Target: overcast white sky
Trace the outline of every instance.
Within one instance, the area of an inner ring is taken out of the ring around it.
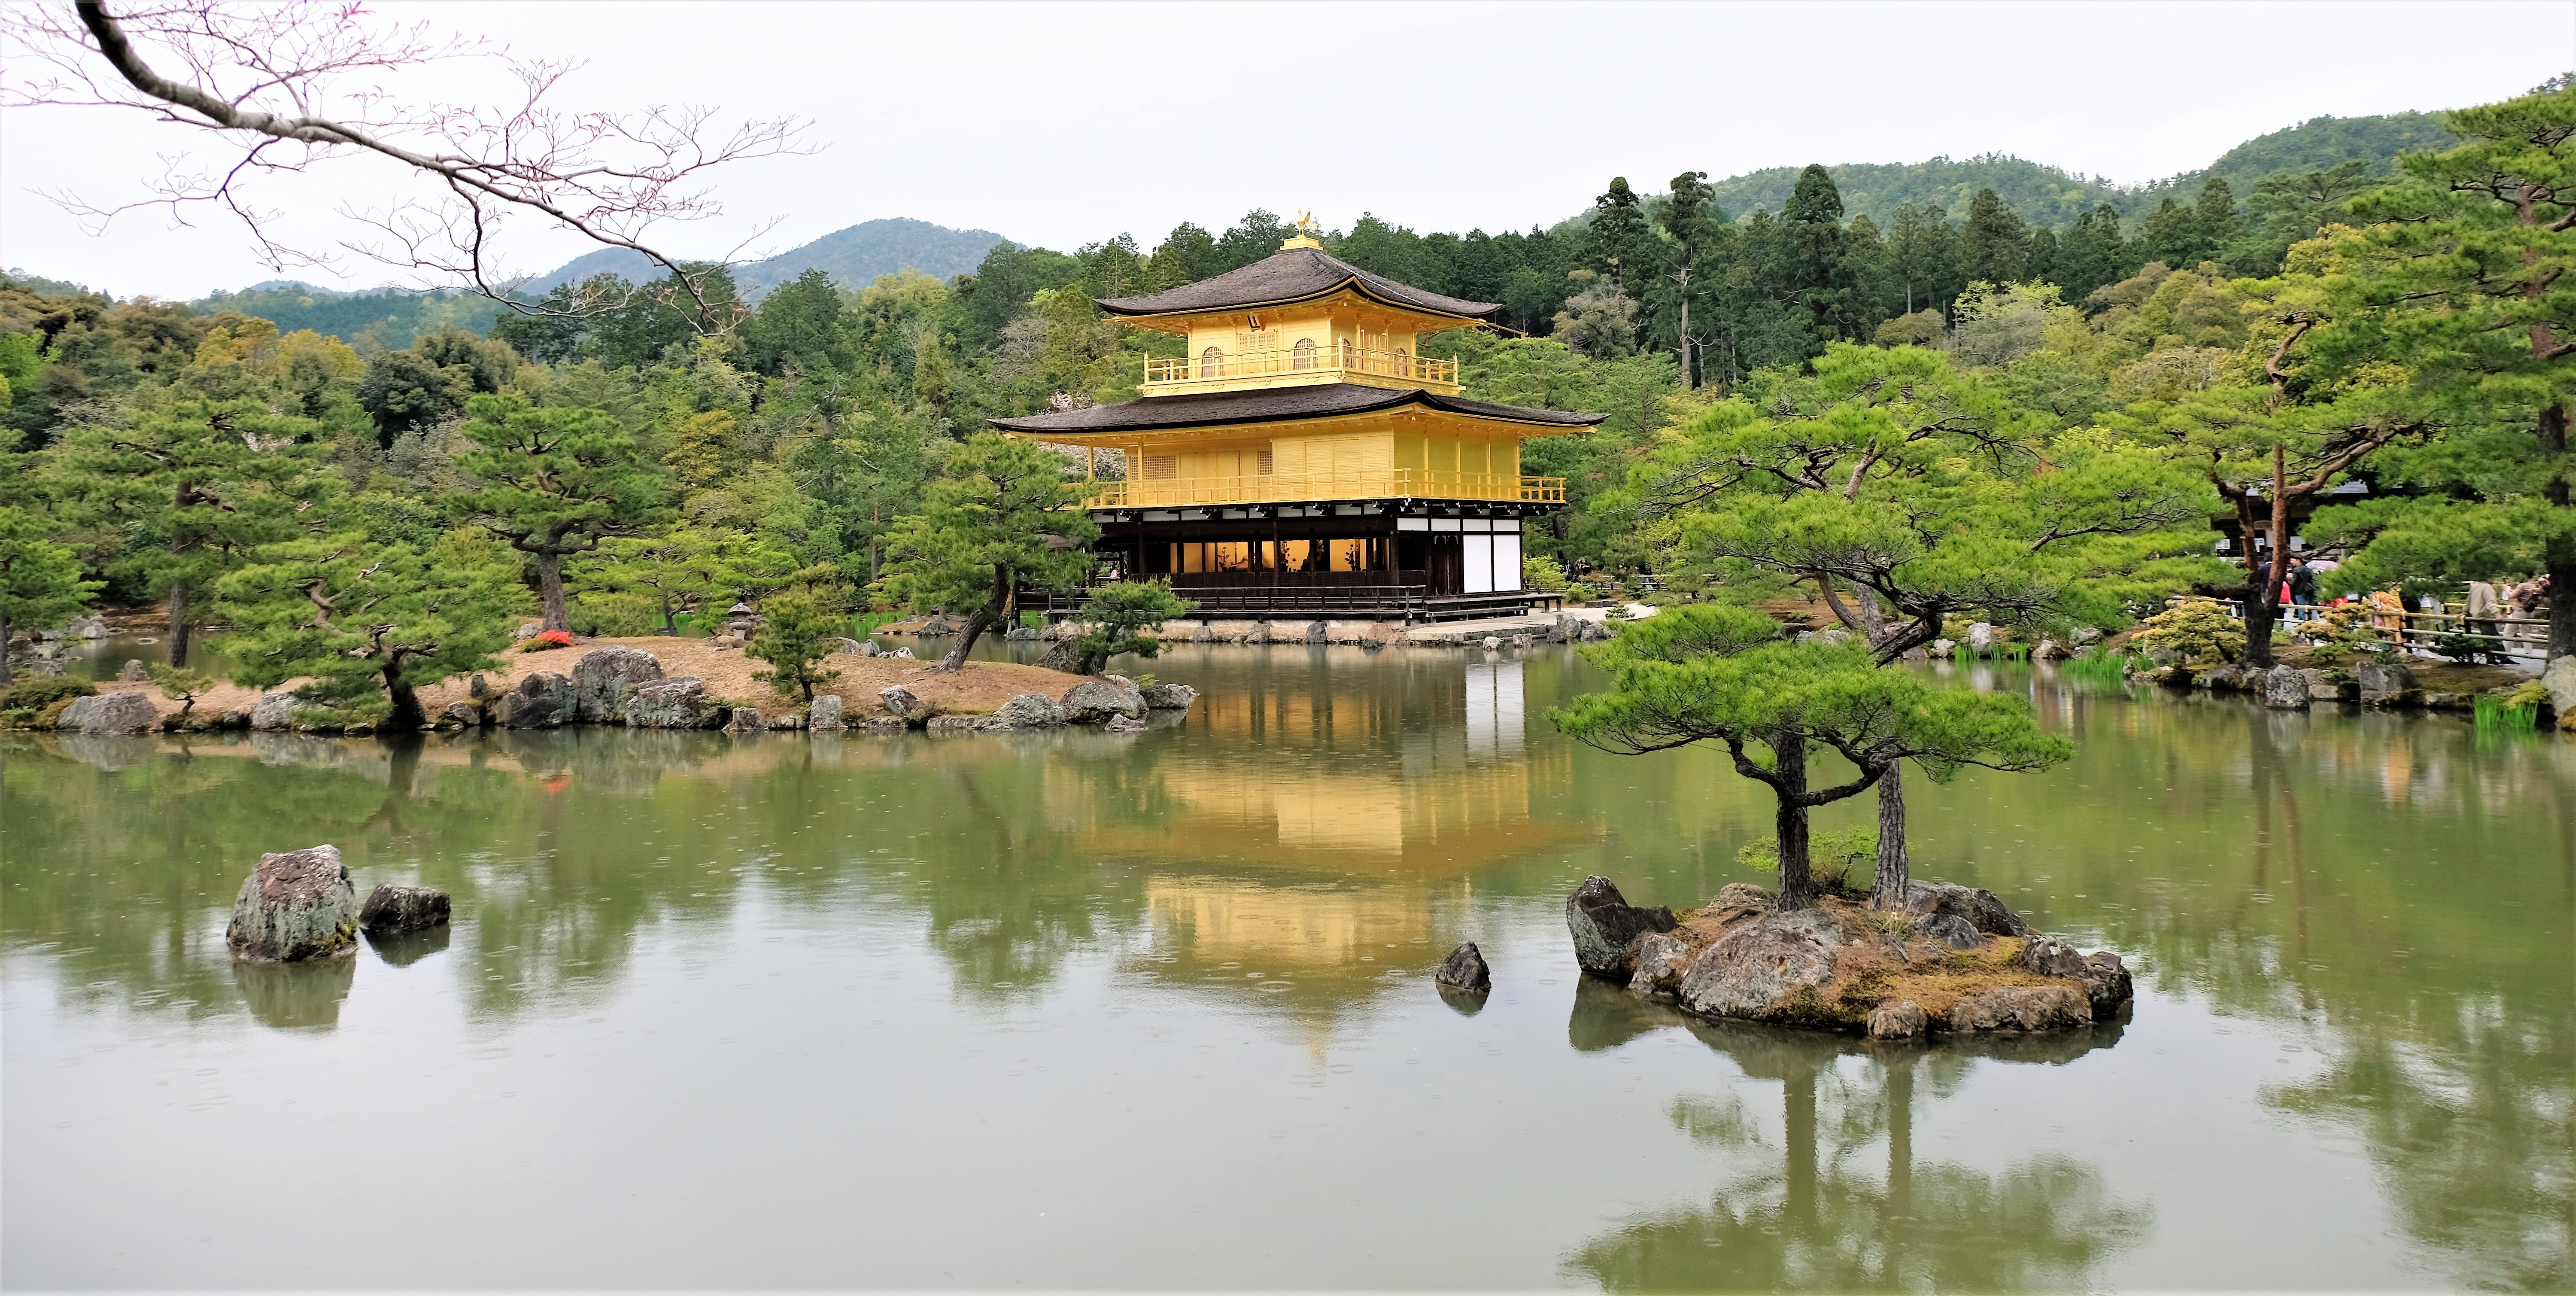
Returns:
[[[2447,0],[2443,3],[1653,3],[1179,4],[515,2],[380,5],[379,10],[505,41],[514,55],[586,58],[560,100],[583,109],[712,102],[736,114],[808,116],[819,155],[747,163],[724,180],[725,219],[664,234],[681,255],[722,255],[761,217],[784,218],[751,252],[776,252],[865,219],[904,215],[1065,249],[1126,230],[1148,245],[1182,219],[1220,229],[1249,208],[1309,209],[1339,228],[1366,210],[1421,230],[1524,227],[1570,215],[1617,173],[1654,190],[1685,168],[1722,176],[1776,164],[1907,161],[2001,151],[2129,184],[2202,166],[2239,141],[2312,117],[2454,107],[2508,97],[2576,64],[2576,5],[2563,0]],[[0,115],[0,262],[121,294],[187,297],[270,278],[238,227],[215,219],[181,230],[154,212],[128,214],[98,238],[38,192],[68,188],[95,202],[135,197],[163,153],[207,142],[136,113],[44,108]],[[267,194],[301,242],[320,248],[352,233],[335,209],[381,205],[408,187],[388,164],[353,157]],[[527,225],[513,233],[511,267],[545,271],[589,246]],[[357,261],[293,276],[354,288],[394,279],[382,266]],[[453,99],[482,84],[472,70],[443,72],[434,92]]]

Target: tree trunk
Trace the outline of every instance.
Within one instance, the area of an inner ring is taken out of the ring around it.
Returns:
[[[400,678],[399,663],[388,663],[381,673],[392,705],[382,731],[389,734],[417,732],[426,723],[425,712],[414,689]]]
[[[541,630],[555,630],[568,631],[568,616],[562,576],[562,554],[549,547],[532,551],[536,561],[542,605]]]
[[[189,631],[188,611],[190,604],[189,588],[185,582],[172,584],[169,597],[167,664],[173,668],[184,668],[189,645]]]
[[[666,596],[660,600],[664,624],[662,635],[666,637],[677,637],[675,608],[672,600]]]
[[[9,620],[4,610],[0,612],[0,690],[5,690],[9,685],[12,678],[9,655]]]
[[[2277,442],[2274,447],[2269,501],[2271,513],[2264,531],[2269,541],[2269,556],[2258,557],[2253,534],[2247,533],[2248,596],[2242,602],[2247,641],[2243,664],[2268,671],[2274,664],[2271,635],[2278,619],[2279,595],[2288,550],[2289,486],[2286,469],[2285,446]]]
[[[1807,790],[1805,739],[1801,736],[1776,739],[1774,771],[1779,780],[1774,789],[1778,799],[1775,823],[1780,883],[1777,908],[1784,911],[1812,907],[1817,894],[1809,866],[1810,846],[1809,809],[1802,799]]]
[[[2549,580],[2548,603],[2549,638],[2546,658],[2551,660],[2576,653],[2576,544],[2562,539],[2551,543],[2545,553],[2545,569]],[[2563,458],[2568,443],[2569,409],[2563,401],[2544,410],[2538,422],[2538,435],[2543,451],[2554,458]],[[2552,505],[2563,509],[2575,504],[2568,479],[2563,475],[2553,477],[2543,489]]]
[[[1873,908],[1892,911],[1905,903],[1910,881],[1910,860],[1905,846],[1906,813],[1901,784],[1901,762],[1889,764],[1878,784],[1878,838],[1871,903]]]
[[[1010,572],[1007,567],[996,565],[993,590],[989,601],[970,615],[965,625],[959,632],[956,643],[936,668],[942,672],[954,672],[962,668],[979,637],[1000,618],[1009,600],[1011,588]]]

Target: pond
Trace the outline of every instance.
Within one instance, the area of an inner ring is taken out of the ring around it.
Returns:
[[[408,748],[272,734],[208,740],[0,738],[0,1281],[14,1287],[1535,1287],[1646,1289],[2563,1288],[2570,1282],[2571,1078],[2576,1072],[2576,744],[2411,715],[2269,714],[2236,700],[2084,690],[2047,672],[1932,669],[1961,686],[2025,689],[2080,754],[2055,772],[1912,785],[1918,874],[1992,887],[2044,928],[2123,953],[2139,976],[2134,1018],[2078,1035],[1931,1047],[1695,1023],[1577,974],[1561,914],[1565,895],[1596,871],[1642,903],[1695,904],[1744,873],[1734,851],[1768,826],[1768,805],[1713,752],[1615,758],[1555,736],[1543,712],[1600,678],[1568,653],[1182,647],[1150,668],[1204,690],[1197,711],[1148,733],[906,739],[575,731],[432,739]],[[455,894],[456,923],[329,968],[236,968],[221,940],[231,898],[259,852],[337,843],[361,886],[420,881]],[[1497,989],[1472,1015],[1434,994],[1429,969],[1460,940],[1483,945]]]

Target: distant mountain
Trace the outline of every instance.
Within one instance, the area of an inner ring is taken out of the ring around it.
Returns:
[[[912,218],[870,220],[826,235],[776,256],[734,268],[735,282],[749,300],[812,269],[821,269],[845,287],[863,287],[879,276],[911,268],[944,280],[974,269],[994,246],[1009,241],[991,231],[953,229]],[[635,281],[658,277],[660,269],[641,255],[624,249],[608,248],[588,253],[525,285],[522,292],[539,296],[559,285],[610,272]]]
[[[2320,117],[2239,144],[2205,168],[2139,185],[2121,186],[2016,157],[1994,154],[1958,161],[1942,157],[1916,164],[1828,164],[1849,214],[1867,214],[1882,227],[1902,203],[1939,204],[1956,221],[1979,189],[1992,187],[2024,220],[2060,229],[2101,201],[2128,217],[2150,210],[2169,194],[2189,202],[2210,178],[2225,179],[2241,205],[2259,180],[2276,173],[2322,170],[2356,159],[2368,161],[2372,175],[2387,175],[2400,152],[2449,147],[2455,140],[2429,113],[2409,112],[2384,116]],[[1760,208],[1779,211],[1785,204],[1803,167],[1783,166],[1735,176],[1713,183],[1717,203],[1733,218]]]

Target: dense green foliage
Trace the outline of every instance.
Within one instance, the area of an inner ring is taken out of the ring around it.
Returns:
[[[1081,603],[1074,619],[1084,628],[1077,636],[1060,640],[1039,663],[1047,667],[1087,675],[1098,675],[1111,657],[1126,653],[1148,658],[1159,656],[1160,640],[1139,632],[1188,614],[1196,605],[1173,594],[1166,583],[1122,581],[1096,587]]]
[[[744,649],[746,656],[769,663],[770,670],[754,673],[754,678],[784,695],[794,690],[809,705],[813,700],[813,685],[835,679],[839,672],[822,668],[821,662],[837,650],[838,640],[845,628],[840,618],[827,612],[811,595],[790,595],[767,601],[764,619]]]

